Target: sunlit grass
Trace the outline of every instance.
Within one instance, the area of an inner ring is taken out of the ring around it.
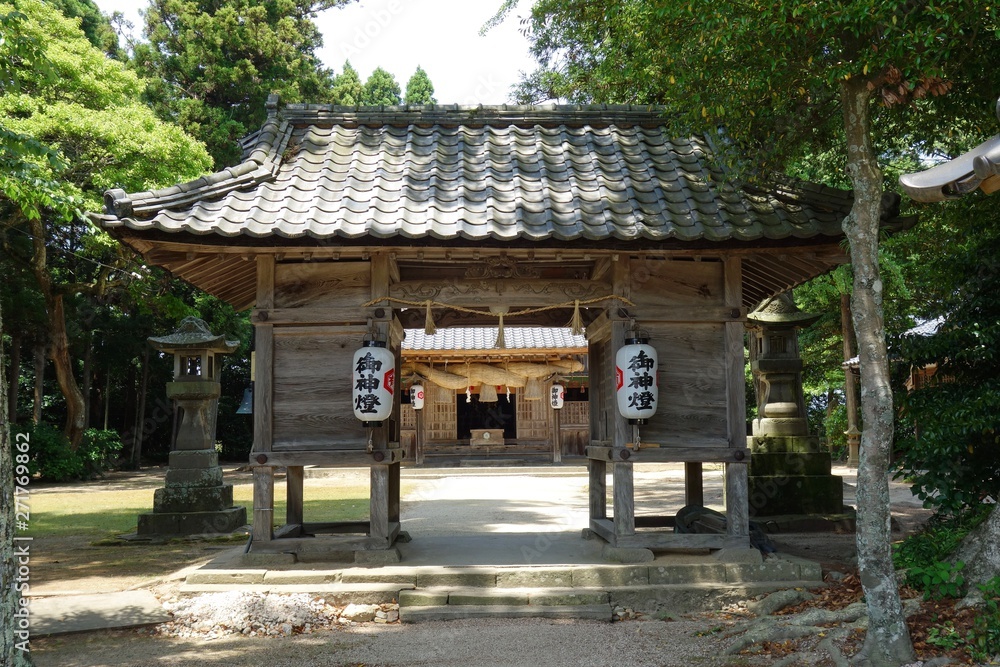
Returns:
[[[152,511],[153,503],[153,489],[104,490],[92,488],[66,486],[65,491],[53,490],[30,497],[30,520],[27,534],[40,537],[77,536],[99,538],[135,531],[139,514]],[[369,506],[367,484],[353,483],[348,484],[306,480],[305,486],[304,519],[309,522],[353,521],[368,518]],[[248,521],[252,523],[252,484],[239,484],[234,486],[234,504],[246,506]],[[285,485],[279,482],[275,487],[275,521],[279,524],[284,523],[285,511]]]

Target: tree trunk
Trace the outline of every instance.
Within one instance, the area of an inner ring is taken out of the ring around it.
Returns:
[[[871,144],[870,123],[870,94],[865,77],[854,77],[841,84],[848,153],[847,169],[854,189],[854,204],[843,224],[848,239],[854,276],[851,310],[859,348],[863,429],[857,480],[857,547],[860,576],[868,610],[869,624],[864,646],[854,662],[878,667],[899,665],[915,661],[914,653],[901,602],[891,555],[890,512],[888,474],[893,433],[893,406],[883,319],[883,285],[879,275],[878,250],[882,187],[882,175]]]
[[[850,295],[845,293],[841,295],[841,321],[843,345],[843,356],[845,363],[854,357],[856,346],[854,329],[851,320]],[[848,429],[857,428],[857,410],[858,402],[857,387],[852,369],[845,368],[845,383],[844,387]]]
[[[66,402],[67,415],[64,432],[74,450],[78,447],[83,437],[85,417],[85,405],[84,398],[73,373],[73,366],[70,353],[62,295],[57,294],[48,299],[49,323],[52,342],[50,357],[53,362],[57,380]]]
[[[38,425],[42,419],[42,412],[44,396],[44,379],[46,356],[46,345],[43,343],[37,343],[34,349],[34,380],[33,403],[32,421],[34,425]]]
[[[141,386],[139,398],[139,405],[136,426],[133,433],[133,440],[131,458],[131,462],[132,468],[138,470],[141,465],[141,455],[146,433],[144,427],[145,419],[146,399],[148,391],[149,369],[149,355],[150,345],[145,345],[144,350],[141,378]]]
[[[977,587],[1000,575],[1000,513],[995,504],[987,519],[965,537],[949,559],[953,562],[960,561],[965,563],[963,574],[969,585],[969,594],[965,601],[969,603],[977,603],[982,600],[982,594]]]
[[[18,667],[32,664],[29,652],[27,642],[16,633],[23,627],[18,612],[27,613],[27,607],[21,605],[23,581],[18,583],[18,558],[15,554],[15,546],[19,549],[27,548],[30,542],[15,542],[16,515],[15,470],[11,449],[5,374],[0,371],[0,579],[3,583],[0,587],[0,665]],[[0,368],[4,368],[4,356],[2,342],[0,340]],[[2,314],[0,314],[0,325],[2,325]]]
[[[84,430],[88,429],[91,423],[92,403],[93,348],[93,335],[91,331],[87,331],[85,335],[85,347],[83,360],[82,385],[81,389],[84,401],[84,408],[83,415],[84,419],[83,426]]]
[[[8,405],[7,419],[12,423],[17,423],[18,400],[21,362],[21,349],[23,336],[18,333],[11,333],[11,347],[9,373],[7,383],[7,387],[8,395],[7,399]]]

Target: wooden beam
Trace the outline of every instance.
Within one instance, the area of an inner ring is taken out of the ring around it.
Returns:
[[[273,370],[274,348],[273,326],[265,325],[255,328],[254,375],[254,410],[253,414],[254,436],[253,452],[270,452],[273,445]],[[270,256],[262,256],[257,259],[257,303],[263,308],[273,307],[274,291],[274,259]]]
[[[254,466],[279,467],[313,465],[325,467],[364,467],[397,463],[405,457],[405,451],[394,442],[392,447],[370,453],[362,449],[350,450],[279,451],[266,453],[250,453],[250,464]],[[377,459],[382,456],[382,460]]]
[[[403,281],[390,287],[389,294],[392,298],[421,303],[429,298],[436,302],[450,305],[485,309],[490,305],[503,305],[515,308],[547,306],[606,296],[611,293],[611,286],[607,283],[598,281],[523,279],[496,279],[492,280],[458,279],[445,282],[427,280]]]
[[[685,505],[704,506],[704,490],[702,462],[685,462]]]
[[[286,473],[286,524],[303,524],[304,518],[304,466],[288,466]]]
[[[326,325],[365,324],[368,318],[373,317],[374,308],[304,308],[255,308],[251,314],[251,323],[259,326],[263,324],[272,325]]]
[[[254,546],[268,544],[273,538],[274,488],[274,469],[267,467],[253,467],[253,517],[252,538]]]
[[[588,460],[589,484],[589,517],[591,521],[607,519],[607,490],[606,485],[607,463],[602,460]]]

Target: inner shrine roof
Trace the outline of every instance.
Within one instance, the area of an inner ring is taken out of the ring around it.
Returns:
[[[712,142],[705,137],[675,138],[666,134],[661,109],[643,106],[345,107],[298,104],[281,105],[272,97],[265,126],[244,141],[244,161],[232,168],[166,189],[135,193],[113,190],[105,194],[105,213],[91,216],[101,226],[124,237],[187,238],[187,242],[255,241],[316,243],[337,239],[391,240],[550,241],[698,242],[702,245],[842,236],[841,223],[851,206],[851,193],[810,183],[788,181],[761,189],[736,183],[716,158]]]

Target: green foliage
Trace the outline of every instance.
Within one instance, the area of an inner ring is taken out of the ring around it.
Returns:
[[[427,74],[419,65],[416,70],[407,83],[404,102],[408,105],[428,105],[437,103],[434,97],[434,87]]]
[[[843,460],[848,450],[847,437],[844,432],[848,429],[847,410],[845,403],[838,403],[827,412],[822,422],[823,432],[834,460]]]
[[[400,87],[392,74],[378,66],[365,82],[361,94],[360,104],[366,106],[389,105],[397,105],[401,104]]]
[[[28,468],[32,475],[38,475],[42,480],[52,482],[63,482],[79,480],[115,468],[122,445],[119,434],[111,430],[87,429],[79,449],[73,450],[63,431],[43,422],[36,425],[24,426],[12,425],[12,432],[22,436],[11,438],[15,442],[27,442],[30,446]]]
[[[119,57],[121,54],[118,42],[118,38],[109,20],[92,0],[50,0],[48,1],[67,17],[79,20],[81,29],[91,44],[111,57]]]
[[[351,65],[349,61],[345,61],[344,67],[343,71],[334,78],[332,89],[330,96],[330,102],[336,105],[355,106],[361,103],[362,91],[363,86],[358,73]]]
[[[317,11],[345,4],[348,0],[158,0],[153,0],[145,13],[145,43],[135,45],[134,60],[137,69],[152,80],[145,96],[160,118],[172,120],[206,144],[218,170],[239,161],[241,153],[237,140],[261,125],[266,115],[265,103],[268,95],[276,92],[286,102],[325,100],[331,96],[332,73],[321,65],[315,53],[323,41],[313,19]]]
[[[897,569],[926,568],[933,567],[935,563],[946,561],[967,534],[986,519],[992,506],[984,504],[973,508],[968,508],[957,514],[943,513],[939,512],[930,519],[920,532],[911,535],[895,547],[893,554],[894,565]]]
[[[964,562],[960,561],[953,563],[940,561],[924,566],[914,566],[907,570],[907,584],[924,592],[925,599],[959,598],[964,596],[967,591],[965,579],[961,572],[964,568]]]
[[[11,427],[14,434],[26,434],[30,445],[30,458],[28,466],[32,475],[38,475],[46,481],[60,482],[79,479],[83,476],[85,468],[82,460],[71,447],[68,440],[62,431],[44,422],[27,428],[15,426]],[[11,439],[19,442],[18,435]]]
[[[101,472],[115,468],[123,446],[119,432],[112,430],[103,430],[91,428],[85,431],[80,448],[76,451],[90,472]]]
[[[978,586],[983,598],[980,612],[976,615],[973,627],[967,638],[967,649],[972,659],[981,664],[993,661],[1000,653],[1000,575]]]
[[[966,635],[962,636],[951,621],[929,629],[927,642],[946,650],[963,649],[976,664],[994,664],[994,660],[1000,653],[1000,575],[977,587],[982,592],[983,601],[973,621],[973,625]]]
[[[995,225],[1000,219],[994,202],[984,197],[974,197],[947,207],[945,222],[954,232],[949,254],[928,255],[926,262],[943,286],[933,307],[946,319],[934,335],[901,337],[896,347],[907,368],[923,369],[932,364],[938,366],[934,379],[911,392],[900,392],[901,424],[898,446],[901,455],[896,476],[914,480],[913,492],[924,500],[926,505],[951,510],[977,505],[984,496],[1000,497],[1000,353],[1000,301],[995,297],[1000,290],[1000,233]]]

